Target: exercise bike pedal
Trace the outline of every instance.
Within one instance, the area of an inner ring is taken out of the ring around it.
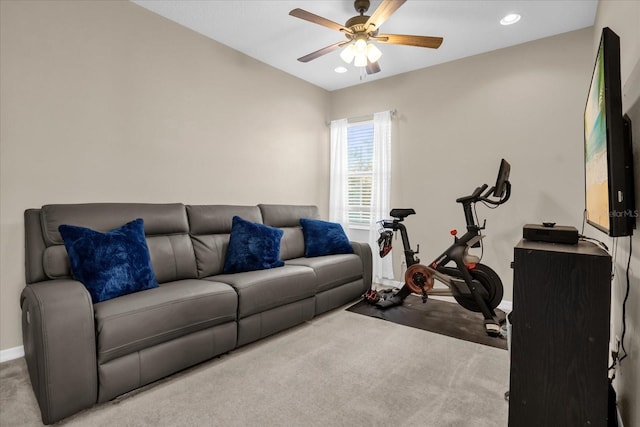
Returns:
[[[377,307],[384,309],[400,305],[403,303],[403,299],[401,298],[397,295],[393,295],[393,296],[385,299],[381,299],[374,304]]]
[[[492,337],[496,337],[501,336],[501,330],[500,325],[496,323],[492,320],[486,320],[484,321],[485,329],[487,334]]]

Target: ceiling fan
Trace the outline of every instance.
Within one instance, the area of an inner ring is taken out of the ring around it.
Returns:
[[[365,67],[367,74],[373,74],[380,71],[378,60],[382,53],[371,41],[393,44],[404,45],[437,49],[443,41],[443,37],[435,37],[411,35],[385,34],[379,34],[379,27],[407,0],[383,0],[371,16],[365,15],[370,5],[370,0],[354,0],[354,9],[360,14],[351,18],[343,25],[298,8],[291,10],[289,15],[332,29],[342,32],[348,40],[333,44],[301,57],[297,60],[305,63],[347,45],[340,55],[345,62],[349,63],[353,60],[355,66]]]

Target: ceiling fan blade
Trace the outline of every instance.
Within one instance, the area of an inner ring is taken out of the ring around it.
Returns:
[[[319,16],[299,8],[297,8],[290,11],[289,15],[323,26],[332,29],[339,31],[346,32],[351,34],[353,32],[342,25],[335,22]]]
[[[369,61],[367,62],[366,71],[368,75],[377,73],[381,71],[381,69],[378,62],[371,62]]]
[[[378,30],[383,23],[401,6],[407,1],[405,0],[382,0],[381,4],[378,7],[369,18],[365,24],[365,28],[367,28],[371,25],[375,26],[372,31]]]
[[[302,57],[298,58],[298,61],[303,62],[308,62],[321,56],[331,52],[350,42],[348,40],[343,42],[339,42],[323,48]]]
[[[413,35],[381,34],[373,38],[380,43],[386,43],[431,48],[435,49],[439,48],[443,41],[442,37],[419,36]]]

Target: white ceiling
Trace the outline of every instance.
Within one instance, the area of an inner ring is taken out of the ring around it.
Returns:
[[[134,3],[269,65],[330,91],[526,42],[590,26],[594,23],[598,0],[535,0],[521,1],[499,0],[490,1],[482,0],[409,0],[392,15],[381,27],[381,33],[439,36],[444,37],[444,42],[438,50],[415,47],[386,44],[377,44],[383,55],[379,61],[382,71],[361,80],[359,69],[342,61],[337,50],[307,63],[298,62],[297,58],[337,42],[346,40],[340,32],[287,15],[291,9],[300,8],[338,23],[343,24],[356,13],[351,0],[130,0]],[[505,14],[515,12],[522,15],[520,22],[510,26],[503,26],[498,23]],[[349,69],[343,75],[332,70],[343,64]],[[381,0],[372,0],[368,15],[372,14]]]

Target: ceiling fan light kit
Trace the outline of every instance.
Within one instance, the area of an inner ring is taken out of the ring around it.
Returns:
[[[343,60],[343,61],[347,63],[351,63],[353,60],[355,56],[355,48],[353,44],[349,44],[346,48],[341,51],[340,56]]]
[[[368,62],[376,62],[382,56],[382,52],[372,43],[367,43],[366,39],[362,38],[360,38],[349,44],[340,52],[340,57],[347,63],[353,62],[356,67],[366,67]]]
[[[380,57],[382,56],[382,52],[373,44],[368,44],[367,47],[367,52],[366,56],[370,62],[377,62]]]
[[[367,63],[367,59],[366,56],[361,55],[357,55],[355,59],[354,57],[354,66],[359,67],[366,67]]]
[[[348,40],[336,43],[299,58],[299,62],[307,62],[329,53],[346,45],[339,55],[347,63],[353,62],[354,66],[364,68],[367,74],[373,74],[381,71],[378,62],[383,53],[371,41],[382,43],[404,45],[437,49],[443,41],[442,37],[388,34],[379,34],[379,27],[407,0],[383,0],[371,16],[365,15],[370,5],[370,0],[354,0],[354,8],[360,14],[347,20],[344,26],[335,22],[298,8],[290,11],[290,15],[343,33]]]

